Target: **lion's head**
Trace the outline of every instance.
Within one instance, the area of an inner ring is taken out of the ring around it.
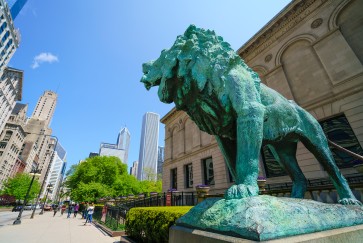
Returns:
[[[227,42],[223,41],[222,37],[216,35],[213,31],[201,29],[191,24],[183,35],[178,36],[173,46],[169,49],[162,51],[160,57],[156,60],[143,64],[143,76],[141,80],[148,90],[153,86],[159,85],[158,95],[161,101],[165,103],[170,103],[174,101],[177,107],[180,108],[189,102],[184,98],[188,93],[188,99],[193,96],[193,93],[197,93],[206,89],[209,93],[219,88],[223,87],[223,75],[237,65],[241,65],[253,75],[253,72],[234,51]]]

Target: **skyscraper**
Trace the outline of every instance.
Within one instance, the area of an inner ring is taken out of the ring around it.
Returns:
[[[49,197],[50,199],[55,200],[59,188],[62,182],[65,171],[66,163],[66,152],[65,150],[60,143],[53,138],[51,138],[51,143],[55,144],[55,148],[53,156],[52,155],[51,167],[47,176],[46,182],[46,186],[47,185],[51,183],[53,185],[53,189],[50,194]],[[46,187],[44,187],[44,191],[43,194],[45,193]]]
[[[24,6],[26,4],[27,0],[8,0],[8,5],[10,9],[11,14],[13,19],[15,19],[21,10]]]
[[[144,180],[149,179],[155,180],[157,172],[158,147],[159,127],[159,121],[160,117],[159,114],[153,113],[148,111],[143,117],[141,136],[139,156],[138,174],[137,177],[140,180]],[[151,174],[153,178],[149,178]]]
[[[11,113],[15,106],[16,101],[20,101],[22,97],[23,75],[23,71],[12,68],[7,67],[4,71],[2,77],[1,75],[0,84],[0,132],[2,131],[11,114]]]
[[[57,95],[55,92],[51,91],[45,91],[44,93],[39,99],[35,109],[32,115],[32,118],[41,120],[46,121],[46,125],[50,125],[53,114],[54,113],[57,101]]]
[[[10,177],[14,176],[16,173],[21,172],[25,169],[25,164],[22,160],[21,156],[19,156],[23,148],[23,144],[26,134],[24,130],[26,119],[26,114],[28,105],[17,103],[14,108],[3,130],[0,134],[0,190],[2,187],[2,183]]]
[[[138,161],[134,161],[131,168],[130,169],[130,175],[135,176],[133,177],[137,178],[138,166]]]
[[[120,130],[117,140],[117,145],[118,149],[121,149],[125,151],[124,157],[124,161],[123,162],[127,164],[128,162],[128,154],[130,142],[130,134],[129,130],[125,127]]]
[[[20,36],[19,31],[14,28],[13,19],[9,10],[8,5],[5,0],[0,0],[0,34],[1,38],[0,53],[1,60],[0,61],[0,76],[2,75],[4,70],[8,64],[16,49],[18,48],[20,40]]]
[[[116,144],[102,143],[100,145],[99,156],[113,156],[117,157],[122,161],[120,162],[124,162],[125,158],[125,150],[121,149],[118,148]]]
[[[164,147],[160,146],[158,146],[158,153],[157,168],[157,172],[158,176],[159,174],[161,175],[163,170],[162,169],[163,164],[164,160]]]

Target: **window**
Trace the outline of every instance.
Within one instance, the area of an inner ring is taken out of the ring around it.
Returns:
[[[276,160],[268,146],[264,146],[261,150],[262,157],[265,169],[266,175],[268,178],[275,177],[284,176],[288,175],[285,170],[281,167],[278,161]]]
[[[204,184],[207,185],[213,185],[215,184],[214,177],[213,162],[212,158],[208,158],[203,160],[202,161],[204,176]]]
[[[352,152],[363,156],[363,151],[347,119],[344,114],[342,114],[323,121],[319,122],[327,138],[331,141]],[[332,146],[330,146],[333,155],[336,163],[339,168],[348,168],[353,166],[360,161],[344,152],[339,150]]]
[[[185,165],[185,180],[186,188],[192,188],[193,186],[193,168],[192,164],[189,164]]]
[[[173,189],[177,189],[177,168],[173,168],[175,169],[171,169],[171,188]]]
[[[227,182],[235,182],[234,178],[233,178],[232,174],[227,166],[226,165],[226,169],[228,173],[228,177],[229,181]]]

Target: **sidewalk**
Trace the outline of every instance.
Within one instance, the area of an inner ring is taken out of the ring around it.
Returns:
[[[34,219],[22,219],[22,223],[19,225],[13,225],[5,226],[0,228],[0,242],[23,243],[23,242],[30,243],[84,243],[115,243],[120,242],[120,237],[115,237],[113,238],[103,233],[93,225],[84,226],[85,220],[81,220],[80,214],[77,218],[70,217],[72,218],[67,219],[67,214],[60,216],[59,211],[54,218],[52,210],[51,212],[46,212],[42,215],[36,214]]]

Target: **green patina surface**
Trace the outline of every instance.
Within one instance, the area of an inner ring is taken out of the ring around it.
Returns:
[[[177,220],[177,225],[196,228],[213,232],[222,232],[228,235],[241,237],[253,240],[267,240],[302,234],[316,232],[326,230],[363,224],[363,208],[355,206],[346,206],[338,204],[327,204],[311,200],[288,198],[280,198],[269,196],[257,196],[241,199],[234,199],[230,200],[220,199],[207,199],[193,208],[188,213]]]
[[[177,109],[185,111],[201,130],[214,135],[223,154],[225,160],[236,183],[225,191],[225,198],[231,200],[244,198],[258,195],[258,188],[257,183],[259,156],[262,145],[268,145],[275,158],[291,177],[293,184],[291,196],[295,198],[303,198],[307,187],[306,179],[297,163],[296,156],[297,144],[300,140],[311,153],[316,157],[330,177],[334,184],[341,199],[340,203],[350,205],[362,205],[359,201],[355,198],[347,182],[336,165],[328,145],[327,140],[318,122],[307,112],[294,102],[288,100],[278,93],[261,83],[257,73],[250,69],[223,38],[216,35],[213,31],[201,29],[191,25],[183,35],[178,36],[173,46],[169,49],[162,51],[160,57],[154,61],[143,64],[143,70],[144,74],[141,80],[148,90],[153,86],[159,86],[158,93],[159,98],[162,102],[169,103],[174,102]]]

